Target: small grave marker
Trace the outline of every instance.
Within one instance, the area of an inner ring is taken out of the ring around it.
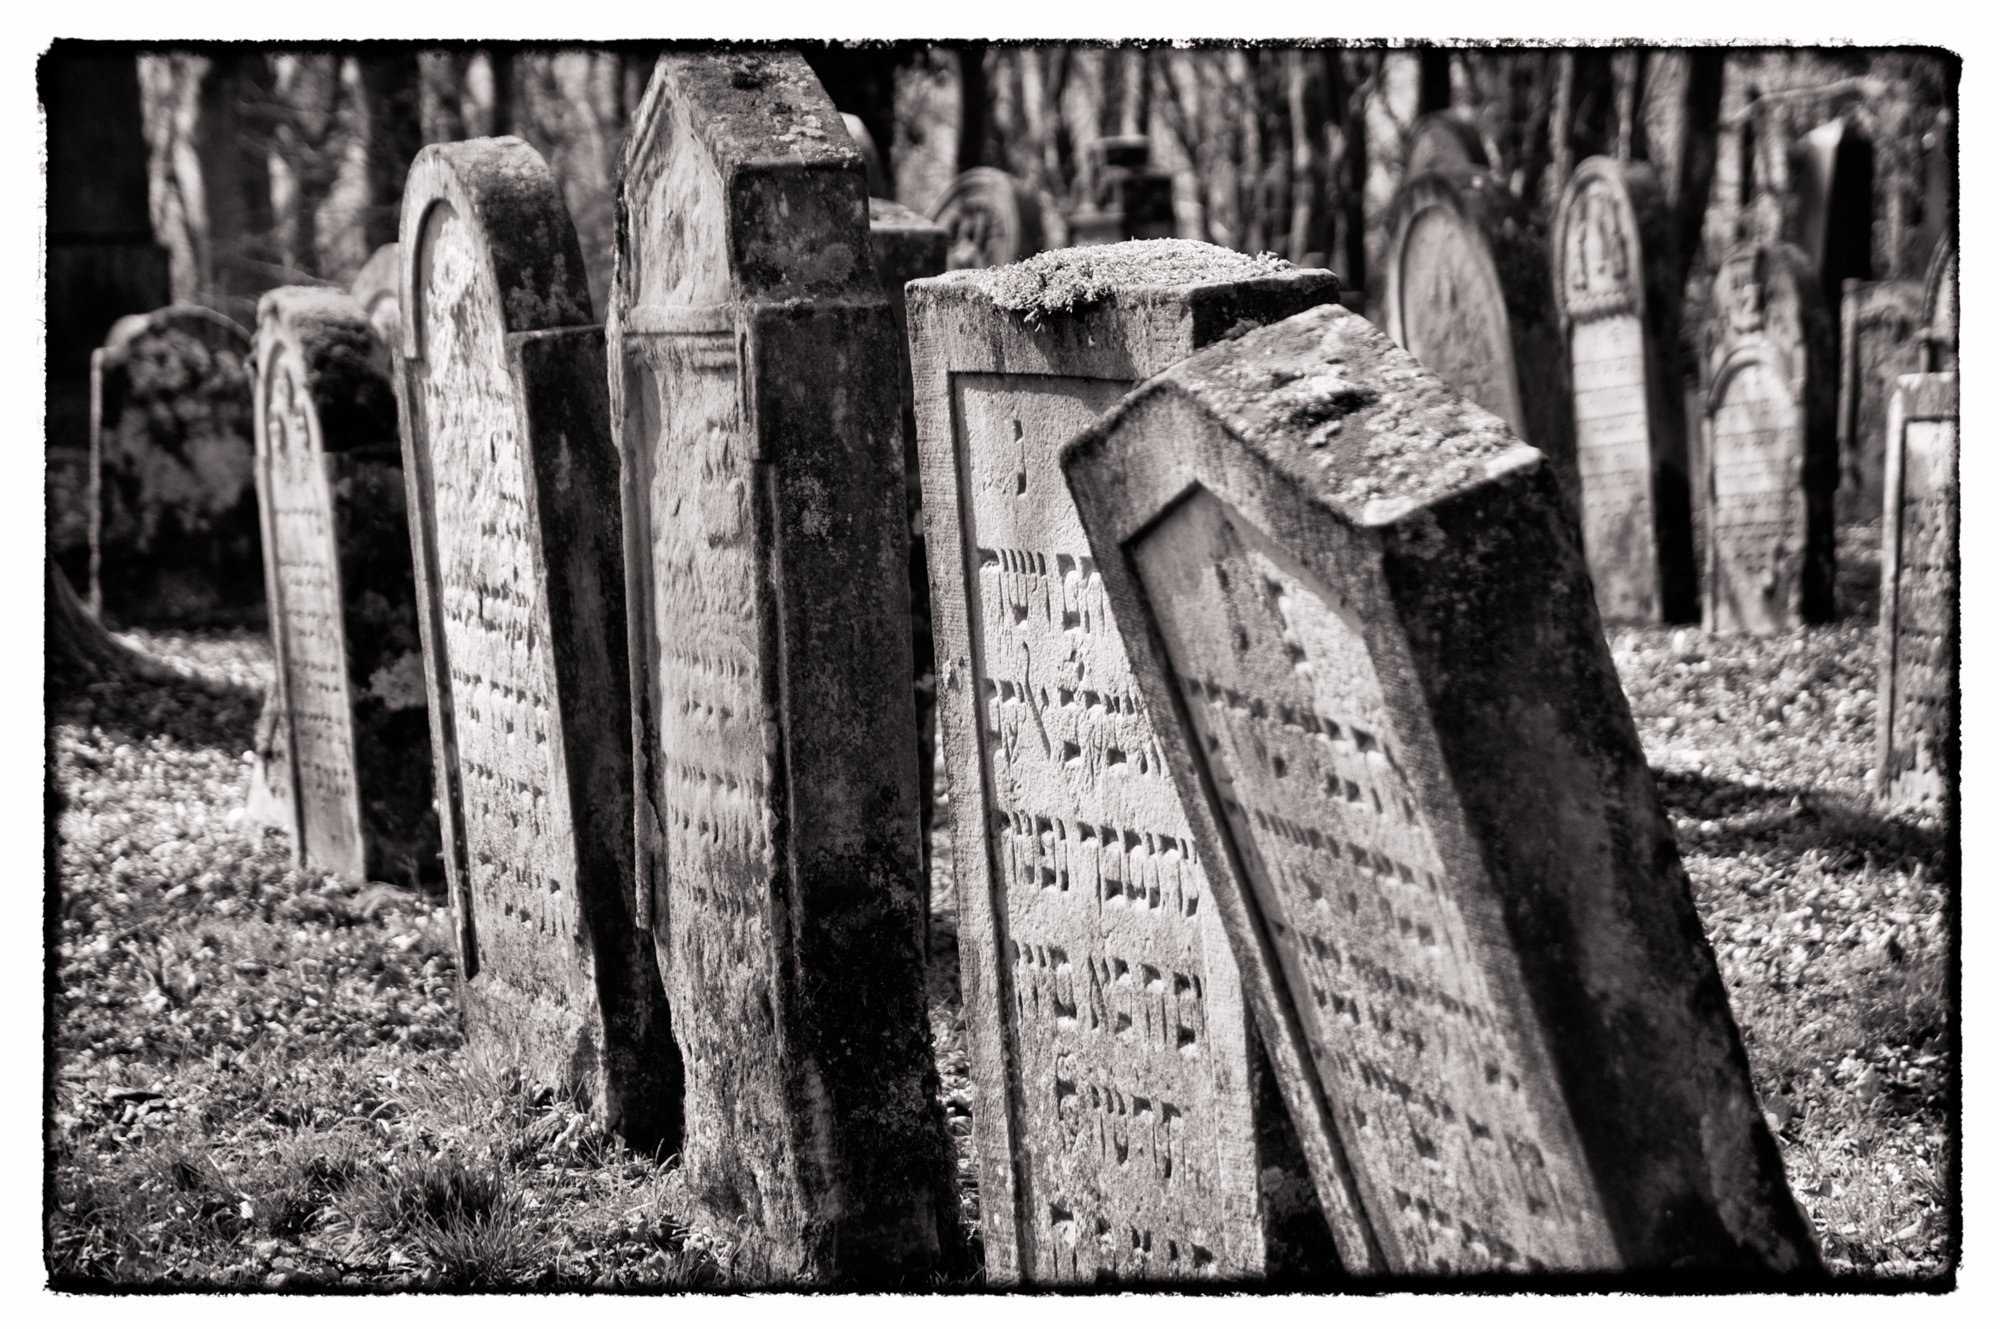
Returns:
[[[1955,371],[1901,377],[1889,404],[1883,533],[1876,792],[1894,804],[1916,806],[1956,816],[1959,763],[1958,671],[1959,637],[1958,381]]]
[[[401,328],[400,295],[400,261],[398,245],[392,242],[377,248],[350,284],[350,293],[360,306],[380,345],[389,353],[399,344]]]
[[[1865,282],[1850,278],[1843,284],[1840,328],[1840,369],[1837,426],[1841,476],[1836,500],[1841,522],[1868,521],[1883,510],[1887,402],[1901,376],[1924,369],[1922,286],[1914,281]]]
[[[977,167],[959,174],[932,208],[930,215],[949,234],[949,267],[957,269],[994,267],[1016,262],[1049,248],[1055,238],[1048,234],[1042,198],[1023,182],[995,167]]]

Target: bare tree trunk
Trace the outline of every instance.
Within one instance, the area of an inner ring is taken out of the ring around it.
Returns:
[[[988,163],[987,121],[989,116],[990,98],[985,68],[986,46],[985,42],[966,42],[958,50],[960,72],[961,108],[957,157],[957,169],[962,172]]]
[[[399,227],[401,194],[411,163],[423,144],[421,70],[414,50],[385,55],[366,54],[356,57],[362,86],[368,168],[369,206],[363,220],[364,239],[369,250],[396,241]]]
[[[1444,48],[1427,47],[1422,50],[1419,80],[1419,115],[1450,109],[1452,103],[1451,82],[1452,51]]]

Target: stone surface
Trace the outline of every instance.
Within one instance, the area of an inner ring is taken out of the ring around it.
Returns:
[[[1955,239],[1948,235],[1941,240],[1926,276],[1923,304],[1927,372],[1955,371],[1957,367],[1958,321],[1958,258]]]
[[[1407,178],[1441,166],[1488,169],[1489,161],[1475,124],[1462,112],[1438,111],[1421,116],[1412,128],[1405,158],[1404,173]]]
[[[266,769],[278,804],[270,810],[292,835],[296,862],[348,875],[413,882],[438,879],[440,863],[405,486],[394,399],[365,316],[353,298],[321,288],[285,287],[260,299],[256,368],[256,474],[275,669],[273,734],[260,735],[259,750],[277,754],[283,770]]]
[[[1498,179],[1476,169],[1438,164],[1425,173],[1407,178],[1392,209],[1384,307],[1389,335],[1461,393],[1502,418],[1516,433],[1551,457],[1574,503],[1578,495],[1569,366],[1553,301],[1545,239]]]
[[[428,146],[414,161],[405,192],[400,235],[404,436],[428,694],[447,874],[458,924],[463,998],[471,1040],[549,1083],[573,1080],[611,1126],[640,1148],[678,1145],[681,1075],[650,933],[636,924],[632,892],[631,732],[617,459],[610,433],[603,332],[592,320],[579,244],[545,161],[518,138]]]
[[[1553,246],[1557,302],[1569,348],[1584,547],[1602,616],[1610,620],[1683,623],[1698,615],[1680,356],[1680,293],[1675,287],[1668,214],[1651,167],[1594,156],[1577,167],[1560,203]]]
[[[1777,245],[1739,247],[1726,256],[1715,278],[1710,358],[1705,368],[1704,441],[1707,532],[1702,621],[1711,631],[1775,632],[1832,618],[1835,557],[1833,506],[1838,464],[1835,337],[1816,279],[1796,247]]]
[[[1048,235],[1040,198],[1023,182],[995,167],[978,167],[961,173],[932,207],[931,216],[949,235],[948,261],[952,269],[978,269],[1012,264],[1051,247],[1055,237]]]
[[[743,53],[664,56],[632,123],[621,183],[608,339],[612,404],[623,464],[638,815],[638,903],[656,938],[687,1073],[683,1174],[701,1219],[745,1234],[745,1261],[771,1281],[883,1285],[925,1277],[954,1256],[960,1234],[925,1008],[915,722],[910,692],[908,561],[894,321],[872,264],[862,163],[824,91],[795,54]]]
[[[1548,461],[1352,312],[1323,307],[1199,354],[1145,386],[1065,448],[1064,468],[1150,712],[1176,718],[1157,737],[1295,1118],[1306,1125],[1346,1267],[1390,1273],[1626,1269],[1767,1275],[1817,1268],[1810,1229],[1793,1203],[1598,617],[1576,534]]]
[[[113,626],[151,625],[257,624],[264,619],[254,459],[250,336],[239,325],[204,308],[175,306],[121,319],[92,360],[92,516],[89,594],[91,609]]]
[[[368,323],[386,354],[399,344],[401,332],[400,291],[400,258],[398,244],[392,243],[378,247],[350,284],[350,293],[361,307]]]
[[[1899,377],[1924,369],[1922,286],[1914,281],[1863,282],[1849,278],[1843,285],[1840,327],[1839,397],[1837,423],[1840,474],[1836,508],[1841,523],[1869,521],[1882,512],[1888,399]]]
[[[1955,823],[1958,805],[1959,739],[1958,670],[1959,636],[1958,378],[1955,371],[1900,377],[1887,412],[1887,463],[1883,525],[1876,792],[1892,802],[1947,814]]]
[[[961,970],[977,1103],[973,1118],[988,1280],[996,1282],[1172,1281],[1261,1276],[1274,1261],[1267,1231],[1279,1218],[1261,1191],[1249,1021],[1187,829],[1055,459],[1060,445],[1143,381],[1202,346],[1338,296],[1337,279],[1191,241],[1155,240],[1050,252],[1016,266],[952,274],[911,287],[911,328],[937,636],[942,757],[950,785]]]

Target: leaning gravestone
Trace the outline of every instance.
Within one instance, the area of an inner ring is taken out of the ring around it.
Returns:
[[[686,1068],[684,1172],[691,1199],[710,1221],[749,1225],[753,1258],[774,1279],[879,1283],[926,1275],[958,1247],[951,1155],[937,1102],[918,938],[927,897],[921,877],[900,419],[893,320],[871,265],[863,165],[829,99],[797,55],[736,53],[662,57],[632,125],[623,167],[610,324],[612,410],[622,452],[638,813],[638,907],[655,934]]]
[[[1878,794],[1894,803],[1955,814],[1959,763],[1958,670],[1958,375],[1955,371],[1901,377],[1888,407],[1877,720],[1876,786]]]
[[[378,248],[358,273],[350,285],[350,293],[362,308],[366,319],[382,347],[393,348],[399,344],[401,324],[400,301],[400,258],[398,245],[392,242]]]
[[[291,805],[277,809],[291,834],[297,862],[353,876],[435,879],[439,859],[421,653],[395,403],[389,382],[375,363],[374,337],[359,305],[348,296],[320,288],[286,287],[266,293],[259,302],[256,397],[257,468],[267,592],[276,667],[274,698],[286,769],[278,779]]]
[[[1049,234],[1042,199],[1023,182],[995,167],[977,167],[959,174],[929,214],[949,235],[948,261],[951,269],[988,268],[1016,262],[1061,243]]]
[[[1836,510],[1842,523],[1869,521],[1882,513],[1888,399],[1901,375],[1922,371],[1924,364],[1922,286],[1914,281],[1864,282],[1850,278],[1843,284],[1840,327],[1840,367],[1837,427],[1840,468]]]
[[[1923,307],[1926,372],[1955,371],[1957,367],[1958,323],[1958,257],[1954,238],[1947,235],[1940,242],[1926,276]]]
[[[1838,461],[1834,333],[1813,274],[1795,246],[1740,246],[1726,256],[1715,278],[1712,304],[1715,332],[1706,378],[1704,430],[1707,548],[1703,622],[1709,630],[1771,633],[1832,617],[1835,560],[1833,510]]]
[[[458,925],[464,1008],[471,1038],[551,1084],[573,1080],[635,1147],[673,1146],[679,1137],[679,1068],[651,940],[633,918],[630,729],[616,456],[609,433],[602,329],[592,324],[579,243],[546,162],[518,138],[427,146],[411,165],[400,229],[404,442],[444,858]]]
[[[1473,168],[1439,164],[1406,180],[1392,209],[1385,303],[1389,336],[1458,391],[1505,420],[1512,429],[1550,456],[1573,498],[1577,496],[1574,426],[1570,402],[1568,360],[1552,298],[1544,240],[1498,178]]]
[[[1558,481],[1545,458],[1350,311],[1323,307],[1202,353],[1146,385],[1065,448],[1063,465],[1150,712],[1170,718],[1158,741],[1295,1117],[1337,1164],[1325,1177],[1346,1267],[1393,1273],[1623,1269],[1808,1273],[1817,1263],[1810,1229],[1793,1203],[1602,629]]]
[[[1559,207],[1554,249],[1558,304],[1570,355],[1584,547],[1601,614],[1609,620],[1686,622],[1698,614],[1679,356],[1680,291],[1675,290],[1668,218],[1652,168],[1595,156],[1579,165]]]
[[[92,359],[90,602],[93,611],[113,624],[246,624],[263,619],[258,506],[255,487],[251,338],[238,324],[203,307],[176,306],[120,320]]]
[[[1183,817],[1055,460],[1056,448],[1141,382],[1212,341],[1338,297],[1337,278],[1189,241],[1153,240],[1057,251],[1008,267],[914,283],[910,314],[939,658],[939,718],[951,798],[962,976],[977,1103],[973,1122],[988,1280],[1040,1283],[1258,1277],[1272,1262],[1253,1102],[1253,1045],[1226,944],[1213,922]]]

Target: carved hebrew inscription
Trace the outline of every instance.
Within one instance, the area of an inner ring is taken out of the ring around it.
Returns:
[[[1634,569],[1652,564],[1655,546],[1651,492],[1651,450],[1644,333],[1636,314],[1628,312],[1577,323],[1572,327],[1571,347],[1579,471],[1581,476],[1585,548],[1595,567]],[[1608,591],[1629,597],[1651,579],[1630,575],[1598,576],[1600,597]],[[1651,596],[1642,594],[1645,604],[1602,604],[1608,614],[1638,613],[1651,609]]]
[[[436,599],[441,617],[459,775],[469,903],[480,971],[527,993],[562,999],[572,969],[549,958],[579,944],[567,792],[551,725],[553,681],[545,587],[534,543],[520,417],[509,384],[499,316],[478,298],[473,238],[451,208],[438,205],[427,220],[418,277],[423,286],[424,375],[420,385],[435,493]]]
[[[1172,781],[1141,703],[1080,522],[1057,465],[1057,448],[1130,390],[1126,381],[964,374],[953,378],[966,533],[978,703],[988,790],[988,846],[1015,1002],[1011,1020],[1024,1210],[1036,1279],[1087,1282],[1100,1269],[1124,1278],[1184,1278],[1222,1272],[1217,1146],[1219,1105],[1207,1018],[1210,972],[1204,960],[1205,887]]]
[[[1883,782],[1899,802],[1944,803],[1956,773],[1948,746],[1953,739],[1956,680],[1951,657],[1957,610],[1956,486],[1957,424],[1953,419],[1909,420],[1904,427],[1894,622],[1886,647],[1894,654],[1891,664],[1889,739]]]
[[[283,618],[275,635],[280,646],[291,753],[295,771],[299,816],[296,830],[306,859],[315,863],[359,865],[362,861],[354,744],[330,494],[324,456],[311,437],[306,404],[291,357],[282,355],[274,366],[265,412],[276,588],[281,603],[272,610]]]
[[[1804,567],[1804,516],[1800,459],[1802,439],[1796,406],[1787,387],[1768,363],[1751,359],[1729,375],[1710,423],[1712,506],[1709,523],[1716,550],[1717,602],[1728,607],[1736,626],[1754,629],[1784,626]]]
[[[1433,836],[1438,811],[1424,807],[1353,607],[1309,584],[1294,564],[1210,494],[1197,491],[1134,547],[1134,565],[1149,603],[1234,847],[1275,950],[1341,1136],[1392,1268],[1426,1272],[1575,1266],[1584,1260],[1600,1224],[1565,1114],[1539,1088],[1544,1058],[1509,1012],[1520,1009],[1518,969],[1467,908],[1462,886],[1449,878]]]
[[[1484,242],[1467,222],[1440,206],[1425,209],[1410,223],[1400,261],[1400,299],[1405,348],[1456,390],[1505,420],[1518,433],[1526,433],[1504,300],[1489,261],[1484,261]]]

